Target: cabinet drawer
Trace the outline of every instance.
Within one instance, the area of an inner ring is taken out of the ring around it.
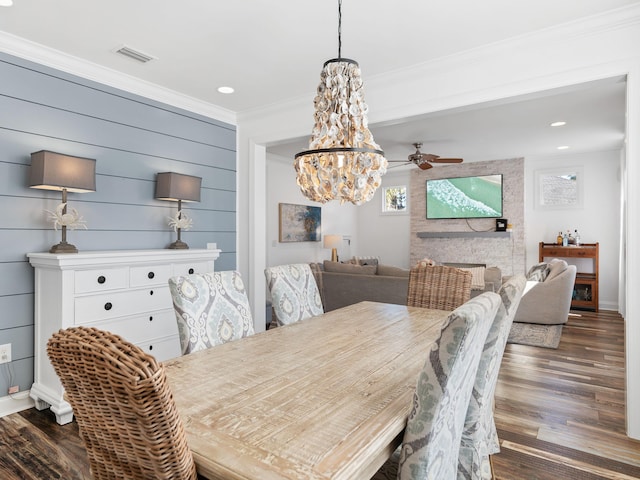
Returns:
[[[75,298],[75,307],[74,324],[80,324],[120,317],[173,308],[168,285],[144,289],[114,292]]]
[[[162,362],[181,356],[181,350],[178,335],[170,337],[164,338],[138,344],[139,347],[146,353],[153,355],[158,361]]]
[[[122,268],[104,268],[88,270],[79,270],[75,272],[75,286],[74,290],[76,294],[104,291],[125,288],[128,286],[128,267]]]
[[[131,287],[138,287],[156,285],[163,285],[167,284],[168,279],[171,275],[171,265],[149,265],[151,266],[133,267],[130,270],[130,283]]]
[[[204,262],[181,263],[177,263],[173,264],[173,276],[182,276],[197,273],[205,273],[213,271],[213,267],[208,264],[211,262],[203,261]]]
[[[110,332],[119,335],[132,343],[137,344],[159,338],[178,335],[177,321],[173,310],[161,310],[163,311],[150,312],[142,315],[112,319],[104,321],[88,323],[86,325]]]

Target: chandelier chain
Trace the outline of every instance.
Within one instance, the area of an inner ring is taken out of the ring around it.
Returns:
[[[341,10],[342,0],[339,0],[338,3],[338,59],[342,58],[341,55],[341,26],[342,12]]]

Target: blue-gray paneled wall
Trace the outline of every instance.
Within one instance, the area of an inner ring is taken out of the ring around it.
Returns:
[[[29,389],[33,380],[33,270],[27,260],[26,253],[48,251],[50,246],[60,241],[60,232],[55,231],[44,210],[55,210],[61,199],[61,193],[29,188],[30,153],[43,150],[96,159],[96,192],[83,194],[69,193],[69,206],[77,209],[87,223],[88,230],[68,231],[68,241],[82,250],[143,249],[165,248],[176,237],[166,218],[176,213],[176,203],[154,199],[155,177],[157,172],[170,171],[202,177],[201,202],[184,204],[184,208],[193,219],[193,229],[183,232],[182,238],[193,248],[206,248],[207,243],[216,242],[222,253],[215,266],[219,270],[236,269],[236,131],[234,126],[4,54],[0,53],[0,213],[0,344],[11,343],[13,360],[10,365],[0,365],[0,397],[7,395],[9,383],[20,386],[21,391]]]

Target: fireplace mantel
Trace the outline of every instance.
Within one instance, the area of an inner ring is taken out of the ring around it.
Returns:
[[[511,238],[511,232],[505,231],[473,231],[457,232],[451,231],[449,232],[417,232],[417,236],[420,238],[473,238],[477,237],[492,238]]]

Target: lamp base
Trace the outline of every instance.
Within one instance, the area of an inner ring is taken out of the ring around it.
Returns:
[[[78,252],[77,248],[73,245],[66,242],[67,241],[63,241],[58,244],[55,245],[50,248],[49,253],[60,253],[64,254],[69,253],[78,253]]]
[[[331,261],[334,262],[338,262],[337,248],[332,248],[332,252]]]
[[[180,240],[176,240],[176,241],[170,244],[167,248],[172,249],[189,249],[189,246],[184,242]]]

